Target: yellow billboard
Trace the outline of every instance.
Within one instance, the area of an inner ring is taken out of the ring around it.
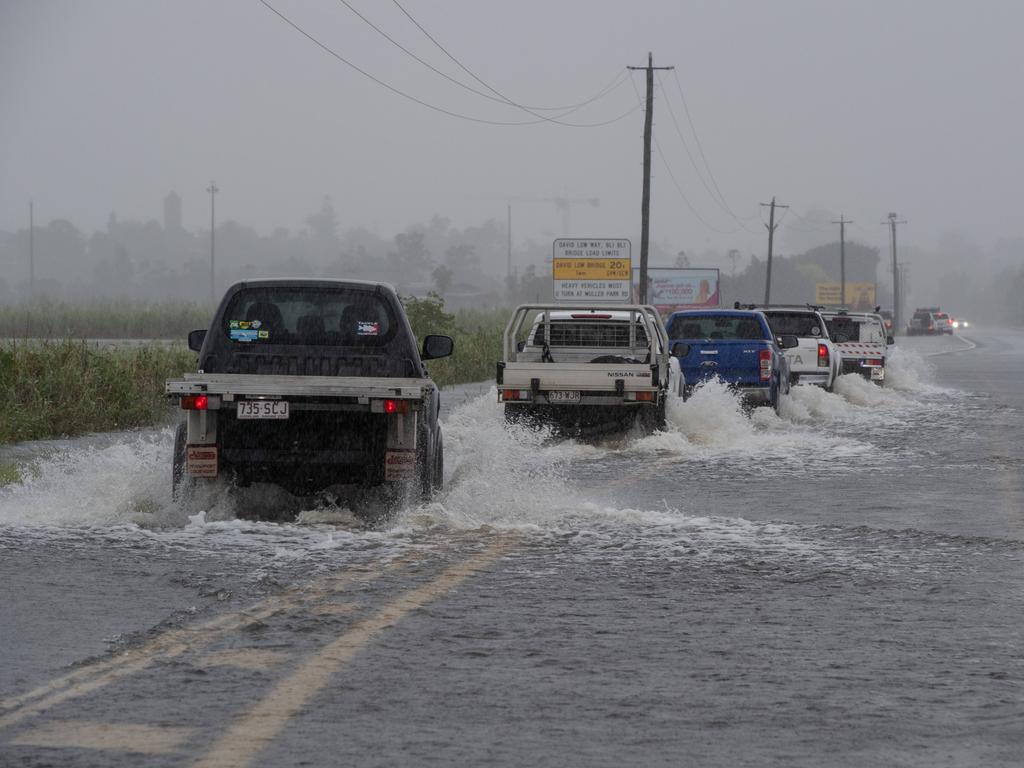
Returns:
[[[856,310],[872,310],[876,305],[876,283],[845,283],[845,301],[840,300],[841,285],[837,281],[827,283],[817,283],[815,303],[821,305],[844,305]]]

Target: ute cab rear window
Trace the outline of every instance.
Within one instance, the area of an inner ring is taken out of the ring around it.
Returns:
[[[361,347],[383,346],[395,336],[398,325],[392,309],[384,298],[374,292],[306,287],[250,287],[235,295],[223,316],[223,334],[236,345],[283,345]]]
[[[668,329],[668,335],[672,340],[689,339],[759,340],[766,339],[765,331],[756,318],[732,315],[704,315],[700,316],[678,316],[673,319]]]
[[[793,335],[802,338],[827,338],[827,334],[818,315],[812,312],[783,312],[765,312],[772,330],[776,336]]]
[[[885,343],[886,337],[885,330],[879,321],[871,318],[858,318],[838,316],[826,320],[829,333],[832,339],[845,338],[845,342],[880,343]]]

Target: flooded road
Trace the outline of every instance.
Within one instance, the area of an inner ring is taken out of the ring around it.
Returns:
[[[961,337],[901,339],[885,389],[845,376],[833,394],[798,386],[778,417],[764,409],[746,417],[728,391],[713,385],[670,407],[666,431],[584,444],[506,428],[493,391],[449,393],[445,414],[446,488],[433,503],[406,507],[386,526],[366,530],[343,506],[326,501],[311,508],[269,490],[212,496],[203,513],[190,516],[169,501],[171,431],[162,430],[11,450],[1,458],[28,466],[26,483],[0,489],[0,575],[6,587],[0,615],[0,765],[159,766],[426,765],[710,765],[714,766],[1019,765],[1024,761],[1024,440],[1024,333],[980,330]],[[298,504],[298,523],[240,521],[238,513]]]

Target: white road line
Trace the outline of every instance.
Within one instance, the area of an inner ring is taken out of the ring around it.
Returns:
[[[308,702],[329,684],[333,675],[384,630],[412,611],[439,597],[500,557],[512,545],[502,540],[464,562],[450,567],[434,580],[405,594],[388,604],[375,615],[358,623],[350,630],[337,638],[301,666],[294,674],[283,680],[260,702],[233,725],[227,731],[207,754],[194,763],[194,768],[241,768],[248,765],[285,727],[290,719],[304,709]]]
[[[946,350],[928,353],[924,356],[929,357],[961,353],[975,349],[978,345],[966,337],[958,336],[953,336],[959,341],[963,342],[968,345],[959,349]]]
[[[102,750],[153,755],[171,754],[177,751],[192,735],[192,729],[119,723],[108,723],[79,720],[50,721],[20,735],[11,741],[13,745],[53,748],[70,748]]]

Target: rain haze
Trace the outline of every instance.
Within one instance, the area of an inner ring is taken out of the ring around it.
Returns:
[[[1024,3],[1019,0],[617,0],[0,0],[0,766],[258,768],[335,765],[782,768],[1020,768],[1024,763],[1024,225],[1020,212]],[[641,198],[650,179],[649,248]]]
[[[1016,214],[1024,162],[1017,133],[1024,108],[1016,79],[1024,64],[1018,33],[1024,25],[1024,7],[1014,2],[643,2],[406,3],[321,0],[317,2],[8,2],[0,9],[0,87],[6,111],[0,129],[0,231],[8,232],[3,269],[10,292],[28,276],[12,234],[27,229],[29,199],[34,201],[36,225],[64,219],[86,236],[107,226],[112,212],[121,221],[161,220],[164,195],[179,194],[183,227],[197,233],[209,226],[210,180],[217,181],[217,221],[234,221],[265,237],[281,226],[298,234],[329,196],[338,232],[364,229],[389,242],[396,234],[440,216],[459,229],[492,223],[503,231],[511,205],[515,270],[542,260],[555,236],[618,236],[639,240],[644,74],[624,68],[645,65],[650,50],[656,66],[675,66],[655,77],[651,264],[669,266],[682,250],[692,265],[735,269],[725,254],[766,256],[767,201],[789,204],[777,236],[776,254],[793,254],[839,239],[832,218],[852,219],[848,238],[888,253],[887,213],[898,212],[913,296],[925,302],[936,272],[1019,264],[1024,226]],[[40,255],[40,278],[57,278],[66,267]],[[478,254],[487,270],[503,276],[504,254]],[[225,251],[225,278],[233,258]]]

